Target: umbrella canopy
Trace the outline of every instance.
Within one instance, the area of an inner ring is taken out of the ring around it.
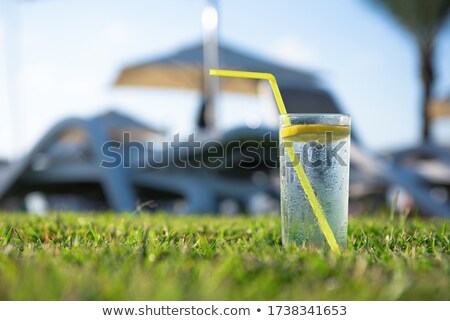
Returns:
[[[134,86],[157,87],[164,87],[199,90],[203,88],[203,45],[199,42],[198,44],[185,48],[173,54],[156,59],[135,64],[124,68],[121,72],[116,82],[116,86]],[[297,88],[316,87],[318,82],[315,76],[307,72],[295,70],[285,67],[277,65],[257,57],[252,56],[225,45],[219,45],[219,55],[220,59],[219,68],[224,69],[270,72],[275,75],[280,87]],[[258,89],[258,80],[249,79],[227,78],[221,79],[221,90],[236,92],[256,94]]]
[[[450,97],[446,98],[448,99],[442,100],[436,100],[431,102],[430,113],[431,118],[434,119],[438,119],[446,117],[450,117]]]

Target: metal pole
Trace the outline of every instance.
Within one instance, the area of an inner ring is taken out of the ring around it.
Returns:
[[[208,0],[208,3],[203,10],[202,15],[203,39],[203,85],[203,92],[205,119],[205,127],[213,131],[215,127],[215,111],[217,104],[217,94],[219,90],[219,77],[209,77],[209,69],[213,68],[217,69],[219,65],[218,34],[218,25],[219,21],[218,12],[218,0]]]

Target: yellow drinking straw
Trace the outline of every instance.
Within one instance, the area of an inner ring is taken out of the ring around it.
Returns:
[[[316,196],[314,191],[296,154],[291,142],[285,142],[287,152],[296,172],[302,187],[317,219],[319,226],[327,241],[331,249],[334,253],[341,254],[341,250],[337,243],[335,236],[328,223],[321,205]],[[210,76],[218,76],[244,78],[268,80],[271,86],[280,114],[287,114],[285,106],[275,78],[272,74],[268,73],[252,72],[242,71],[210,69]],[[291,125],[289,118],[288,117],[283,117],[286,127]]]

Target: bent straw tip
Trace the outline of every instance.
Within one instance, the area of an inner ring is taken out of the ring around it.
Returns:
[[[213,76],[217,75],[217,69],[210,69],[209,71],[209,75]]]
[[[274,75],[270,73],[267,73],[267,76],[268,80],[272,82],[276,82],[276,79]]]

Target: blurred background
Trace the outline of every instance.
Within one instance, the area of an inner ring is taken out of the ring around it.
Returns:
[[[177,133],[182,136],[195,132],[205,141],[214,138],[220,140],[260,138],[267,132],[277,133],[277,110],[269,88],[264,84],[250,85],[221,83],[202,76],[208,66],[273,72],[279,80],[289,112],[342,112],[352,115],[353,136],[350,196],[352,213],[367,212],[395,201],[398,210],[417,210],[425,215],[450,216],[450,43],[449,0],[407,2],[382,0],[256,1],[171,0],[167,1],[121,0],[0,0],[0,138],[0,206],[4,209],[44,213],[50,210],[166,210],[185,213],[217,212],[234,213],[277,212],[279,195],[277,171],[269,168],[222,170],[137,169],[104,171],[98,166],[101,155],[95,154],[105,140],[120,139],[122,131],[131,131],[143,141],[160,141]],[[161,153],[153,148],[147,153]]]

